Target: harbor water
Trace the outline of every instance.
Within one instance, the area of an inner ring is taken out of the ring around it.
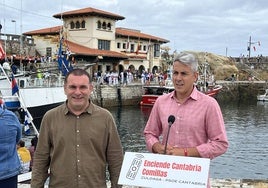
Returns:
[[[258,102],[248,103],[234,102],[232,103],[228,103],[220,104],[223,114],[228,138],[230,145],[227,152],[223,155],[214,159],[211,161],[210,174],[211,178],[224,178],[247,179],[268,179],[268,103]],[[124,151],[137,152],[147,152],[143,135],[143,130],[150,113],[152,107],[128,106],[124,106],[120,107],[107,108],[113,115],[115,119],[124,149]]]
[[[240,102],[233,102],[231,103],[220,103],[225,123],[228,138],[230,145],[227,152],[211,161],[210,173],[210,177],[216,179],[243,179],[268,180],[268,102],[254,102],[250,103]],[[151,111],[151,107],[143,107],[137,105],[133,106],[112,107],[107,108],[112,114],[114,116],[118,129],[124,150],[124,151],[135,152],[148,152],[146,149],[143,131]],[[30,143],[30,138],[24,138],[28,146]]]

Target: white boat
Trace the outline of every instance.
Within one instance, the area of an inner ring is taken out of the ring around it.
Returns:
[[[257,95],[257,100],[260,101],[268,101],[268,89],[266,89],[264,94],[260,95]]]
[[[15,63],[4,62],[2,65],[0,63],[0,95],[3,97],[6,107],[14,111],[17,109],[27,109],[33,120],[33,124],[40,125],[42,118],[46,111],[59,105],[63,103],[66,99],[63,87],[65,75],[73,68],[68,59],[68,54],[64,53],[62,48],[63,38],[60,42],[58,54],[58,62],[35,63],[31,63],[31,65],[26,68],[25,65],[20,70],[19,68],[22,63],[15,65]],[[13,85],[17,87],[17,91],[15,93]]]
[[[1,64],[0,79],[0,93],[3,98],[8,109],[15,110],[19,108],[27,108],[29,112],[32,116],[35,124],[39,124],[43,115],[47,110],[59,105],[59,104],[63,103],[66,98],[63,88],[64,77],[59,74],[58,75],[54,74],[46,74],[48,75],[37,79],[36,73],[19,72],[18,74],[14,74],[11,72],[4,69]],[[18,92],[14,95],[12,95],[12,73],[18,88]],[[43,74],[47,73],[44,68]]]

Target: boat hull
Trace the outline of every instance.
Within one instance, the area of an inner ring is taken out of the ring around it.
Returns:
[[[40,106],[32,107],[28,108],[29,113],[31,114],[33,118],[33,122],[37,129],[39,130],[42,119],[45,113],[51,109],[56,107],[62,104],[64,102],[60,102],[58,103],[54,103]]]
[[[264,102],[268,101],[268,89],[266,89],[265,92],[265,94],[261,95],[257,95],[257,100],[260,101],[264,101]]]
[[[19,90],[19,97],[17,96],[3,96],[7,109],[11,110],[15,112],[17,111],[17,113],[22,124],[24,123],[25,113],[22,109],[26,107],[33,119],[33,122],[37,129],[39,129],[40,124],[43,117],[46,112],[51,109],[63,103],[66,99],[66,97],[63,90],[63,87],[55,87],[53,88],[23,88]]]
[[[212,97],[216,97],[216,96],[220,91],[222,88],[222,86],[220,85],[216,85],[215,87],[211,89],[204,93],[207,95]]]
[[[16,110],[16,109],[20,108],[21,105],[19,99],[18,101],[18,97],[14,96],[3,96],[3,100],[5,101],[5,105],[8,109],[12,110]]]
[[[142,95],[142,99],[141,100],[140,105],[145,106],[153,106],[159,96],[169,93],[174,90],[174,87],[164,86],[143,86],[144,92],[143,90],[144,95]]]
[[[153,106],[156,101],[158,97],[162,95],[170,92],[174,90],[174,88],[172,87],[154,86],[144,86],[144,95],[142,95],[142,100],[141,98],[140,105],[143,106]],[[221,85],[217,85],[205,92],[202,92],[209,96],[214,97],[216,97],[218,93],[219,93],[222,88],[222,86]]]
[[[160,95],[142,95],[142,99],[140,103],[140,105],[145,106],[153,106],[155,102],[159,96]]]
[[[257,100],[260,101],[265,101],[266,102],[267,101],[268,103],[268,96],[257,96]]]

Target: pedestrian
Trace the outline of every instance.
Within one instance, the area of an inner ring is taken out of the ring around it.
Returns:
[[[74,69],[65,76],[64,89],[67,99],[65,103],[47,112],[44,116],[41,123],[37,146],[35,153],[31,184],[31,188],[39,188],[43,187],[47,178],[49,177],[49,188],[83,188],[87,187],[98,188],[106,188],[106,172],[108,172],[112,188],[122,187],[117,184],[123,159],[123,150],[115,122],[110,112],[92,103],[90,99],[90,95],[93,90],[93,86],[88,72],[82,69]]]
[[[38,137],[36,136],[32,138],[31,141],[31,145],[28,149],[29,151],[31,156],[30,167],[29,171],[32,171],[33,162],[35,150],[36,150],[37,143],[38,141]]]
[[[20,123],[16,115],[11,111],[6,109],[3,103],[3,101],[0,96],[0,187],[3,188],[17,188],[18,174],[19,174],[20,164],[19,158],[17,152],[16,144],[21,138],[21,132],[22,132]]]
[[[195,83],[198,78],[198,62],[193,54],[181,52],[174,60],[173,65],[172,80],[174,87],[174,91],[168,94],[158,97],[153,107],[144,131],[147,149],[151,152],[155,153],[191,157],[200,157],[212,159],[225,153],[228,147],[228,142],[223,118],[221,110],[216,100],[212,97],[208,96],[197,90]],[[169,126],[169,119],[173,115],[174,119],[171,119],[172,126]],[[160,138],[164,138],[161,141]]]
[[[25,142],[22,140],[20,140],[17,144],[17,150],[20,161],[21,166],[20,171],[21,175],[22,173],[26,173],[30,171],[30,166],[31,156],[29,151],[25,146]]]

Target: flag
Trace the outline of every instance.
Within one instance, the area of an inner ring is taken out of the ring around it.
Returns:
[[[67,44],[63,37],[60,39],[60,43],[58,53],[58,67],[61,72],[63,76],[66,76],[68,72],[72,70],[73,68],[71,64],[67,58],[67,52],[63,53],[62,47],[63,43]],[[69,49],[67,46],[67,50],[69,51]]]
[[[256,47],[254,46],[253,45],[253,50],[256,51]]]
[[[16,94],[19,90],[18,87],[16,80],[13,74],[12,75],[11,85],[12,87],[12,95]]]
[[[29,123],[30,125],[31,120],[26,110],[25,109],[25,113],[24,126],[24,133],[27,135],[31,134],[30,133],[30,128]]]
[[[5,58],[5,54],[6,55],[1,43],[0,44],[0,60]]]
[[[4,100],[0,98],[0,108],[4,108]]]

